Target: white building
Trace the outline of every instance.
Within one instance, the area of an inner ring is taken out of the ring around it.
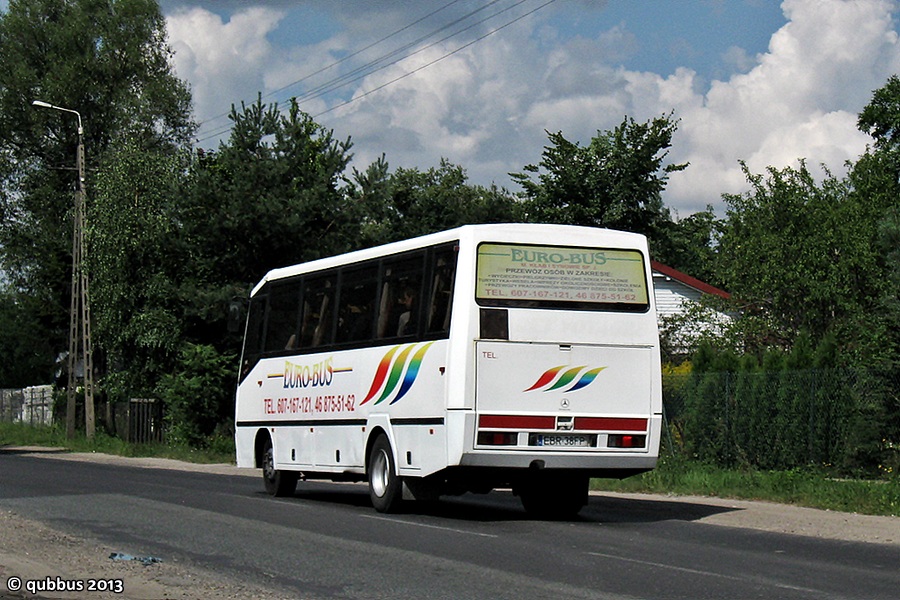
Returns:
[[[702,296],[711,295],[726,299],[731,298],[729,293],[656,261],[651,261],[651,265],[658,319],[661,331],[669,335],[671,344],[686,351],[691,346],[691,342],[703,331],[708,331],[711,327],[725,325],[731,321],[732,317],[725,313],[711,310],[704,314],[699,320],[695,318],[679,320],[678,317],[685,316],[692,304],[698,304]]]

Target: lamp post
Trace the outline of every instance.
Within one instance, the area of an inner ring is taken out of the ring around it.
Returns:
[[[83,369],[85,396],[85,415],[86,437],[93,438],[95,430],[95,415],[92,352],[90,325],[90,308],[88,290],[88,279],[85,262],[84,226],[85,222],[85,167],[82,120],[78,111],[53,105],[40,100],[33,100],[33,106],[74,114],[77,118],[78,130],[78,142],[76,160],[76,168],[78,176],[75,198],[75,209],[72,254],[72,283],[69,340],[67,398],[66,424],[68,438],[74,437],[76,414],[76,381],[75,370],[79,349],[83,356]]]

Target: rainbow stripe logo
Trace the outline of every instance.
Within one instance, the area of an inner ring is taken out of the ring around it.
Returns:
[[[540,389],[545,392],[560,390],[565,393],[579,390],[591,384],[597,377],[599,373],[607,367],[590,368],[586,366],[571,367],[563,365],[546,370],[532,386],[523,391],[527,392]]]
[[[373,400],[376,405],[381,403],[393,395],[390,404],[394,404],[404,397],[417,379],[423,359],[428,350],[434,342],[428,342],[421,345],[413,344],[394,346],[383,356],[378,366],[369,390],[364,399],[359,405],[363,405]]]

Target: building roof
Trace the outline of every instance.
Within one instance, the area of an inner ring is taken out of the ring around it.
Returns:
[[[730,294],[722,290],[661,263],[657,261],[651,260],[651,266],[652,270],[705,294],[709,294],[721,297],[726,299],[730,298]]]

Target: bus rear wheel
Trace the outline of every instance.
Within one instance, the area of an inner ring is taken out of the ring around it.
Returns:
[[[275,469],[273,446],[271,440],[267,440],[264,447],[262,461],[262,473],[266,492],[273,496],[279,497],[290,496],[295,493],[297,484],[299,478],[297,473]]]
[[[367,470],[370,496],[373,506],[378,512],[385,513],[397,512],[402,504],[402,482],[396,472],[393,454],[390,443],[385,435],[380,435],[371,446],[367,463]]]

